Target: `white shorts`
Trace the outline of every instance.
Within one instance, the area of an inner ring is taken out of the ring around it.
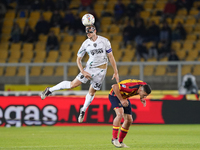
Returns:
[[[106,75],[107,69],[108,68],[104,69],[98,68],[99,67],[91,68],[86,66],[86,67],[83,69],[87,72],[92,76],[92,80],[91,78],[90,83],[95,90],[100,90],[101,87],[104,79]],[[81,72],[75,77],[83,83],[85,83],[89,80],[88,79],[84,77],[84,76]]]

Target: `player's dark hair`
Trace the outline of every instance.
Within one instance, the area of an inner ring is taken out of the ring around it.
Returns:
[[[143,85],[144,91],[148,94],[152,93],[151,92],[151,87],[147,84],[148,85]]]

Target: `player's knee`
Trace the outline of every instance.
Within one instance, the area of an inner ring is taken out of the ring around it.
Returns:
[[[127,121],[129,125],[131,125],[133,121],[132,117],[130,117],[130,119],[129,117]]]
[[[120,112],[119,112],[115,115],[117,115],[117,117],[122,119],[124,117],[124,113]]]

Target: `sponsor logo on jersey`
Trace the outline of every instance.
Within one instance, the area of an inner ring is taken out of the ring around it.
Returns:
[[[90,54],[91,52],[91,55],[100,54],[98,53],[103,53],[103,49],[101,48],[97,49],[91,50]]]
[[[126,85],[122,85],[124,84],[120,85],[124,88],[126,88]]]

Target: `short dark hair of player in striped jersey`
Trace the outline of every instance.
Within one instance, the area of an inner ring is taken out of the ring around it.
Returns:
[[[151,92],[151,87],[147,84],[148,85],[143,85],[144,91],[148,94],[152,93]]]

